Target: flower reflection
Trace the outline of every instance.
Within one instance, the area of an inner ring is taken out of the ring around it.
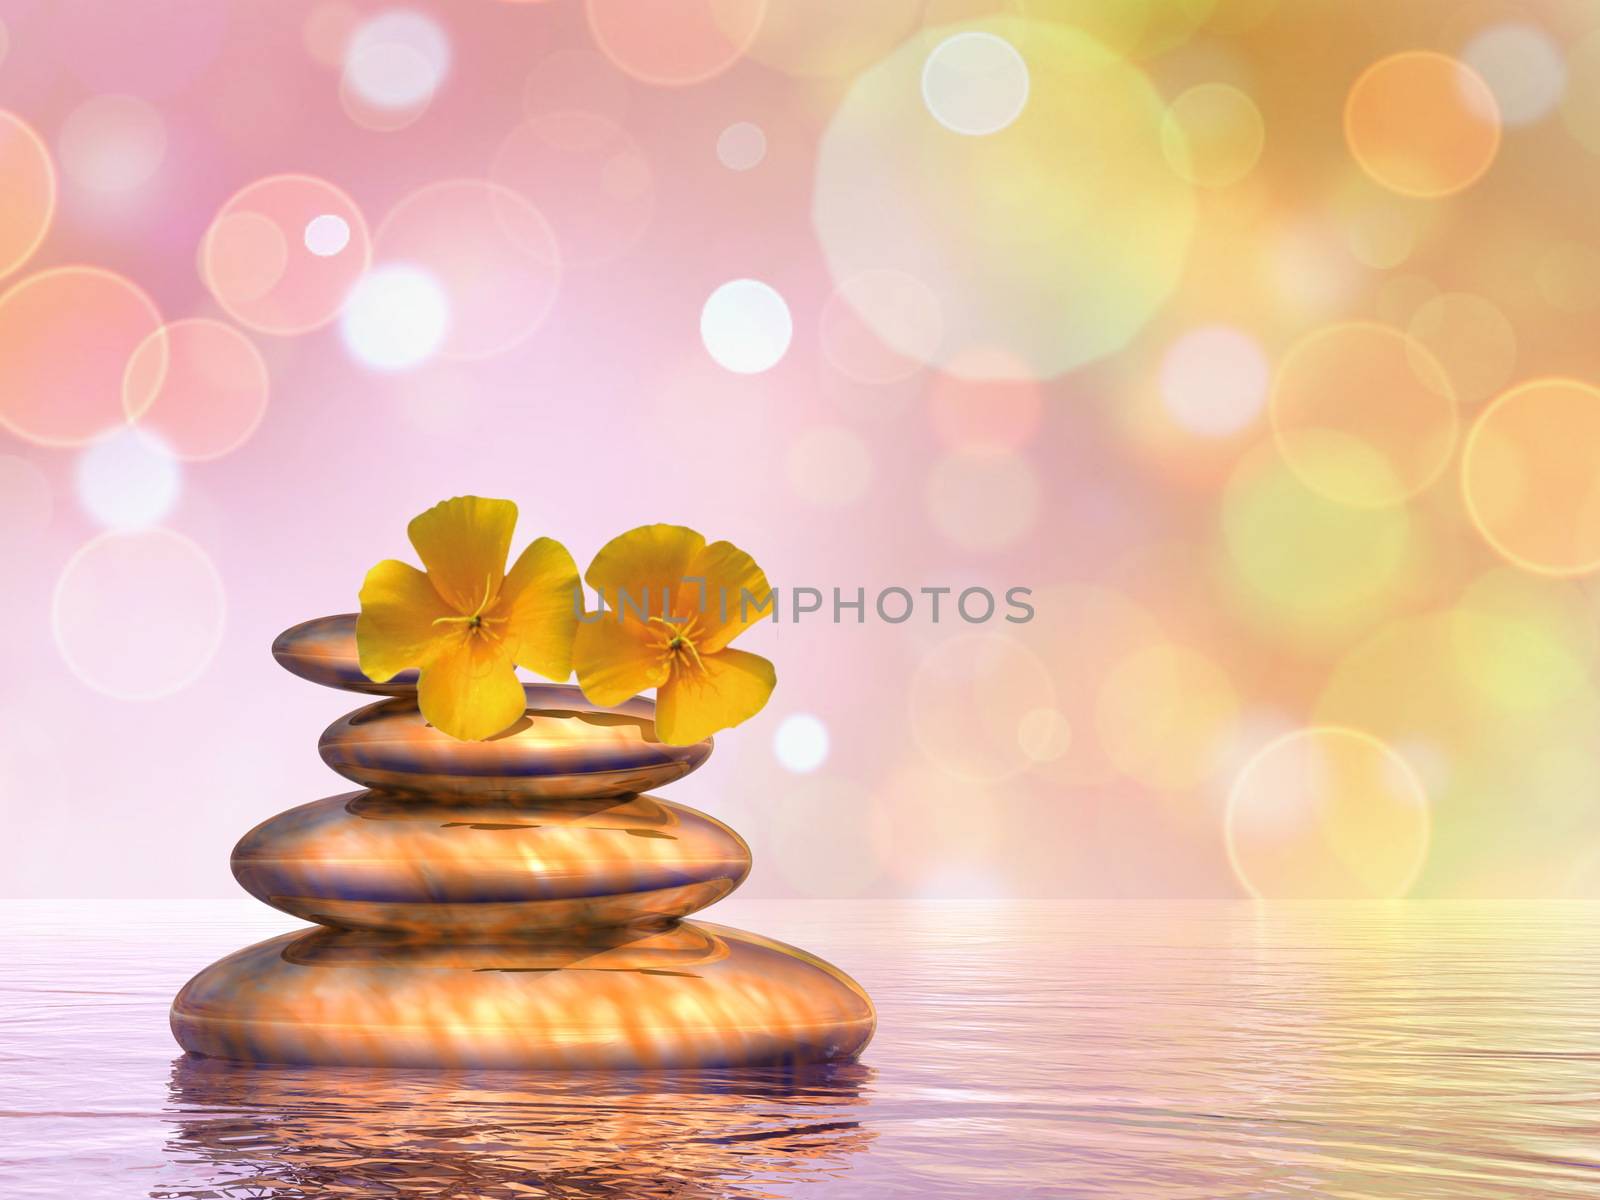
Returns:
[[[252,1197],[293,1200],[303,1197],[441,1196],[502,1197],[734,1198],[771,1196],[774,1188],[839,1176],[876,1135],[859,1124],[859,1108],[874,1073],[857,1063],[804,1070],[762,1069],[659,1073],[406,1072],[360,1069],[251,1067],[184,1055],[172,1064],[167,1177],[149,1193],[155,1198]]]

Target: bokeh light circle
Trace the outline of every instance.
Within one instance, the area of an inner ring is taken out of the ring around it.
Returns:
[[[786,769],[799,775],[814,772],[827,761],[831,741],[826,726],[815,714],[797,713],[784,718],[773,736],[773,750],[778,762]]]
[[[1172,643],[1158,643],[1138,649],[1111,667],[1096,698],[1095,727],[1108,758],[1124,775],[1163,790],[1187,789],[1200,784],[1219,767],[1239,714],[1237,695],[1225,671],[1211,658],[1190,647]]]
[[[1459,400],[1465,403],[1476,403],[1500,392],[1513,375],[1517,356],[1516,332],[1500,309],[1486,298],[1468,293],[1450,292],[1431,297],[1416,308],[1405,328],[1415,345],[1430,353],[1445,371]]]
[[[126,425],[101,437],[81,452],[76,468],[76,492],[83,509],[98,523],[111,529],[138,529],[163,521],[176,503],[181,490],[181,474],[170,447],[157,436],[139,428]]]
[[[1229,797],[1224,825],[1229,859],[1241,884],[1255,897],[1267,899],[1392,899],[1407,895],[1426,860],[1430,835],[1430,810],[1425,788],[1405,758],[1374,736],[1351,728],[1313,727],[1287,733],[1261,749],[1237,776]]]
[[[718,286],[704,304],[700,320],[701,339],[712,359],[726,369],[738,374],[759,374],[771,369],[784,357],[792,340],[793,324],[789,309],[782,296],[768,284],[754,279],[736,279]]]
[[[560,257],[551,229],[538,210],[519,193],[487,181],[464,179],[429,184],[400,201],[381,222],[374,236],[374,253],[380,261],[404,263],[425,271],[444,292],[450,316],[449,327],[439,350],[445,357],[479,360],[507,350],[529,337],[549,315],[559,291],[561,275]]]
[[[447,293],[440,283],[425,270],[404,263],[379,265],[364,275],[354,288],[341,318],[340,331],[347,349],[359,363],[379,371],[397,371],[415,368],[435,356],[446,343],[453,323]]]
[[[1468,511],[1476,528],[1501,555],[1524,569],[1552,575],[1581,575],[1600,569],[1600,388],[1573,379],[1549,378],[1518,385],[1491,403],[1479,416],[1467,437],[1462,460],[1462,488]]]
[[[341,252],[348,246],[351,232],[349,225],[343,218],[335,214],[325,213],[315,217],[306,225],[303,237],[304,244],[311,253],[319,257],[331,257]]]
[[[54,590],[51,617],[55,644],[72,673],[91,689],[119,700],[152,700],[177,692],[198,678],[210,663],[222,639],[226,607],[223,583],[207,554],[189,538],[164,528],[104,533],[82,546],[66,564]]]
[[[46,235],[55,209],[57,189],[55,169],[45,143],[26,121],[9,111],[0,110],[0,175],[7,183],[0,191],[0,277],[9,274],[28,259]]]
[[[489,172],[493,181],[523,195],[548,221],[555,234],[563,262],[596,266],[613,260],[629,250],[649,225],[655,206],[655,179],[649,161],[635,140],[615,122],[594,112],[556,111],[530,117],[514,128],[500,145]]]
[[[1228,326],[1210,325],[1188,331],[1171,344],[1161,360],[1159,387],[1163,408],[1176,424],[1187,432],[1206,437],[1230,437],[1253,423],[1265,407],[1270,379],[1270,367],[1261,346],[1245,332]]]
[[[113,193],[134,190],[152,178],[164,159],[167,146],[166,126],[156,107],[134,96],[102,95],[89,98],[69,113],[62,125],[58,139],[61,168],[74,183],[93,191]]]
[[[666,86],[679,86],[703,82],[727,69],[747,50],[760,28],[767,0],[586,0],[587,21],[599,47],[621,71],[644,82]]]
[[[1287,462],[1310,488],[1344,504],[1371,506],[1396,503],[1422,490],[1439,477],[1450,459],[1458,433],[1457,401],[1447,373],[1430,352],[1401,331],[1369,321],[1327,325],[1301,339],[1280,359],[1269,402],[1275,439]]]
[[[1043,663],[1021,640],[1002,634],[985,631],[958,634],[931,646],[911,679],[909,700],[911,729],[921,752],[944,773],[971,782],[995,782],[1017,775],[1033,764],[1022,736],[1025,721],[1032,730],[1033,711],[1056,707],[1056,687]]]
[[[1252,231],[1253,237],[1263,248],[1269,295],[1280,318],[1292,317],[1297,326],[1325,319],[1326,312],[1343,311],[1356,304],[1367,279],[1347,244],[1341,244],[1336,226],[1327,219],[1298,215],[1286,221]]]
[[[1034,528],[1041,505],[1041,488],[1031,463],[1017,454],[957,451],[940,457],[934,464],[925,483],[924,499],[932,526],[952,543],[968,550],[996,550],[1015,544]]]
[[[841,281],[825,303],[818,322],[822,351],[829,364],[846,376],[863,384],[884,385],[908,378],[935,356],[943,335],[943,320],[938,297],[924,284],[902,272],[891,270],[866,270]]]
[[[366,222],[352,199],[331,183],[306,175],[280,175],[261,179],[243,188],[226,202],[206,232],[201,246],[200,263],[203,280],[223,309],[239,323],[259,332],[282,335],[303,334],[335,320],[352,288],[371,261],[371,242]],[[333,254],[312,251],[305,234],[313,221],[328,217],[343,221],[349,232],[347,244]]]
[[[421,52],[403,45],[389,45],[364,52],[354,63],[360,68],[359,74],[348,71],[342,76],[339,96],[342,109],[355,125],[374,132],[395,132],[406,128],[416,122],[426,110],[432,98],[431,91],[425,93],[426,99],[410,107],[395,107],[370,103],[358,90],[354,80],[363,75],[394,79],[425,78],[432,74],[428,61]]]
[[[943,34],[979,33],[1001,38],[1023,58],[1031,80],[1026,104],[1014,121],[986,137],[954,134],[931,121],[920,92],[926,44],[914,37],[859,76],[836,111],[821,141],[815,174],[813,221],[832,276],[839,283],[868,271],[897,271],[933,293],[943,330],[935,345],[907,334],[904,318],[892,295],[851,297],[859,316],[893,350],[954,372],[1005,363],[1029,377],[1048,378],[1121,349],[1174,289],[1187,254],[1195,209],[1192,188],[1169,169],[1161,145],[1162,102],[1144,74],[1081,33],[1052,22],[996,17],[968,23]],[[966,357],[974,348],[998,351],[994,356]]]
[[[1493,163],[1501,141],[1501,120],[1493,91],[1477,72],[1454,58],[1434,51],[1409,51],[1385,57],[1367,68],[1351,87],[1345,107],[1344,124],[1347,145],[1360,167],[1379,184],[1406,195],[1436,197],[1460,191],[1475,182]]]
[[[406,10],[393,10],[376,15],[356,28],[346,44],[340,93],[344,110],[358,125],[375,130],[394,130],[410,124],[425,110],[448,73],[451,61],[450,43],[441,26],[422,13]]]
[[[935,46],[925,60],[921,80],[921,93],[930,113],[943,127],[968,136],[983,136],[999,132],[1016,120],[1026,105],[1031,83],[1027,64],[1018,50],[1003,38],[987,31],[971,30],[952,35]]]
[[[1162,146],[1171,168],[1189,182],[1209,188],[1222,188],[1237,182],[1251,171],[1260,157],[1264,142],[1264,125],[1259,109],[1245,92],[1224,83],[1205,83],[1189,88],[1175,98],[1167,110],[1162,127]]]
[[[794,492],[805,501],[819,508],[843,508],[855,503],[867,492],[875,475],[871,452],[861,437],[844,426],[822,425],[805,430],[792,439],[786,458],[786,470],[789,483]]]
[[[1562,48],[1547,32],[1529,23],[1507,22],[1477,32],[1464,48],[1461,59],[1485,81],[1496,101],[1502,120],[1509,125],[1525,125],[1541,119],[1559,103],[1566,84],[1566,61]]]
[[[25,277],[0,296],[0,425],[29,441],[52,446],[79,446],[124,423],[122,381],[128,362],[140,344],[161,325],[161,315],[146,293],[124,277],[96,267],[75,266],[52,269]]]
[[[141,428],[156,433],[177,459],[208,460],[225,455],[244,443],[255,432],[266,412],[270,387],[268,370],[259,350],[249,338],[231,325],[209,318],[188,318],[164,325],[141,343],[129,360],[123,381],[124,414]]]
[[[718,137],[716,147],[717,159],[728,169],[741,172],[752,169],[764,159],[767,147],[766,135],[759,125],[747,121],[743,121],[727,126]]]

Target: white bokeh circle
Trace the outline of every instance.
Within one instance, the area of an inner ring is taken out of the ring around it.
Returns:
[[[942,126],[957,133],[972,136],[983,136],[999,132],[1014,122],[1026,106],[1031,84],[1027,63],[1012,43],[988,31],[967,31],[947,37],[930,52],[924,64],[921,80],[921,93],[929,111]]]
[[[1531,24],[1508,22],[1483,29],[1466,44],[1460,58],[1481,77],[1494,97],[1499,119],[1509,125],[1529,125],[1551,112],[1561,100],[1567,82],[1567,61],[1561,46],[1547,32]]]
[[[331,257],[339,253],[349,244],[351,232],[348,222],[337,214],[325,213],[315,217],[306,224],[303,239],[306,249],[318,257]]]
[[[742,172],[752,169],[763,161],[767,148],[766,134],[759,125],[746,121],[733,124],[724,129],[718,138],[716,145],[717,156],[722,165],[731,170]]]
[[[1162,359],[1159,378],[1161,401],[1171,419],[1187,432],[1207,437],[1228,437],[1254,422],[1265,408],[1270,384],[1270,366],[1259,344],[1245,332],[1226,326],[1209,324],[1181,335],[1168,349]]]
[[[159,111],[146,101],[133,96],[101,95],[90,98],[71,111],[62,124],[57,146],[62,169],[69,178],[86,189],[104,193],[130,192],[149,181],[163,163],[168,143],[166,127]]]
[[[196,680],[209,666],[221,641],[226,615],[225,591],[215,567],[202,548],[184,535],[160,527],[142,530],[106,532],[86,543],[70,558],[57,582],[50,611],[55,644],[71,672],[90,689],[118,700],[154,700],[174,693]]]
[[[358,362],[375,370],[392,372],[411,369],[431,359],[441,348],[450,329],[451,314],[445,290],[428,272],[408,264],[387,264],[373,268],[356,283],[341,315],[340,326],[345,346]]]
[[[426,105],[448,73],[451,57],[449,41],[440,26],[421,13],[397,10],[377,15],[354,31],[347,46],[344,63],[344,85],[364,102],[380,109],[407,110]]]
[[[789,309],[782,296],[767,283],[747,278],[733,280],[719,286],[706,301],[702,311],[700,325],[702,340],[712,359],[726,369],[738,374],[758,374],[771,369],[784,357],[792,340],[793,324]]]
[[[827,727],[817,716],[806,713],[797,713],[784,718],[773,737],[774,754],[784,768],[799,775],[814,772],[825,763],[829,755],[830,741]]]
[[[138,529],[161,522],[176,504],[181,491],[181,473],[178,461],[169,444],[152,432],[131,425],[116,428],[83,450],[76,464],[75,487],[81,506],[96,522],[110,529]]]

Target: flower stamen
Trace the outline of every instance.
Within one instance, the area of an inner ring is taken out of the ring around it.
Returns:
[[[472,614],[436,618],[432,623],[433,627],[445,624],[465,624],[469,631],[481,630],[486,634],[497,635],[485,627],[491,624],[508,622],[509,617],[486,617],[482,614],[489,605],[493,591],[493,575],[489,572],[486,576],[486,584],[484,596]]]
[[[703,661],[694,642],[688,637],[681,635],[675,635],[665,644],[668,655],[676,665],[692,661],[694,673],[704,673],[705,669]]]

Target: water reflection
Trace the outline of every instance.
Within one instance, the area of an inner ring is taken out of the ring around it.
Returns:
[[[620,1200],[768,1197],[775,1186],[836,1177],[875,1136],[858,1123],[872,1069],[856,1064],[807,1069],[604,1074],[483,1072],[451,1074],[354,1069],[254,1067],[183,1056],[171,1066],[167,1181],[149,1193],[153,1198],[298,1198],[403,1196],[506,1198],[537,1196],[616,1197]]]
[[[0,1200],[405,1198],[556,1197],[883,1200],[1588,1200],[1600,1197],[1600,904],[911,903],[883,901],[798,905],[733,897],[727,918],[827,951],[860,970],[884,1017],[863,1066],[807,1075],[747,1071],[651,1076],[247,1068],[173,1057],[166,1008],[186,973],[229,947],[273,932],[271,911],[253,902],[0,904]]]

